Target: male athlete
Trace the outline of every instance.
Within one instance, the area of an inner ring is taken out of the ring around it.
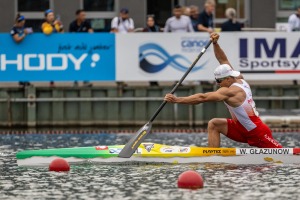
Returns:
[[[210,37],[213,43],[215,56],[221,65],[216,68],[214,72],[215,79],[220,87],[217,91],[205,93],[200,93],[185,97],[177,97],[171,94],[167,94],[164,100],[171,103],[192,104],[197,104],[207,102],[213,102],[224,101],[233,119],[219,118],[214,118],[209,121],[208,126],[208,147],[220,147],[220,133],[235,141],[249,144],[249,145],[261,148],[283,148],[277,141],[273,139],[272,133],[268,126],[261,121],[255,107],[255,103],[252,98],[252,93],[249,85],[238,71],[234,71],[225,54],[217,42],[219,38],[219,33],[212,33]]]

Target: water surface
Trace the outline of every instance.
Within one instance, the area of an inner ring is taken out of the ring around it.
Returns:
[[[257,165],[200,164],[172,165],[96,165],[92,163],[81,165],[72,165],[70,173],[62,173],[48,172],[47,167],[18,167],[16,163],[15,154],[18,150],[49,148],[122,144],[126,143],[132,134],[110,134],[100,133],[98,134],[64,134],[60,135],[50,134],[4,135],[0,135],[0,199],[125,199],[196,199],[281,199],[300,199],[300,165],[287,165],[279,164]],[[156,133],[149,136],[145,141],[173,145],[191,145],[204,146],[208,143],[206,134],[162,133]],[[195,170],[204,176],[204,188],[199,190],[177,189],[177,177],[186,170]],[[286,147],[300,147],[300,133],[278,133],[273,135]],[[222,136],[222,147],[248,147],[247,145],[234,142]]]

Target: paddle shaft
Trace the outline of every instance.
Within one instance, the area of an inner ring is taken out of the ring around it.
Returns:
[[[204,47],[195,60],[179,81],[174,87],[171,91],[171,92],[169,93],[174,94],[176,90],[181,84],[199,60],[205,52],[208,47],[209,47],[212,42],[210,39],[209,41],[205,47]],[[167,101],[163,101],[159,108],[158,108],[154,114],[150,119],[149,122],[152,123],[163,108],[166,105]]]

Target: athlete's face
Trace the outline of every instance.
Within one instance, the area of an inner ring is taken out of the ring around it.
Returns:
[[[215,78],[217,84],[221,87],[229,87],[230,85],[229,86],[229,81],[230,77],[226,77],[218,79]]]

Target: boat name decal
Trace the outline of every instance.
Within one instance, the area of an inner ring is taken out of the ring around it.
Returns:
[[[288,148],[257,148],[239,148],[237,152],[238,155],[255,154],[285,154],[283,155],[293,154],[293,152]]]

